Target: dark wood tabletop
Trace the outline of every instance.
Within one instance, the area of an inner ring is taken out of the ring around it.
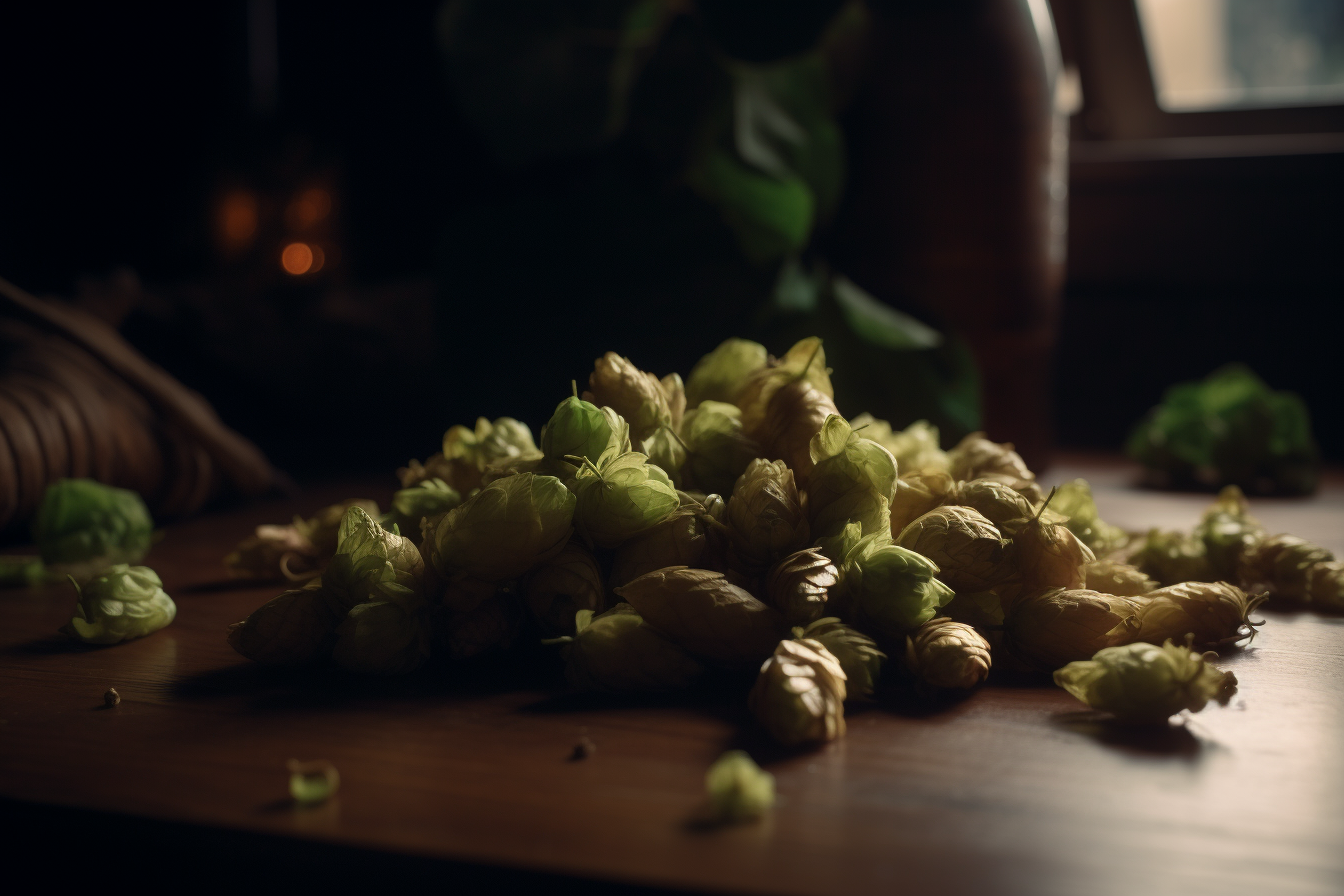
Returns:
[[[1298,610],[1270,610],[1255,643],[1223,657],[1242,683],[1235,701],[1158,732],[1113,727],[1048,682],[1000,681],[954,703],[929,702],[910,689],[894,688],[876,705],[850,711],[848,736],[817,751],[775,749],[753,728],[745,710],[745,683],[674,700],[609,701],[568,695],[556,680],[560,666],[539,648],[507,663],[433,667],[399,680],[362,680],[331,671],[274,674],[255,667],[225,644],[224,631],[279,589],[227,584],[221,557],[258,522],[278,522],[353,491],[348,485],[283,503],[259,504],[170,526],[148,557],[180,608],[175,623],[148,638],[109,648],[75,646],[56,633],[74,604],[68,587],[0,591],[0,790],[8,818],[58,832],[78,815],[85,831],[153,823],[221,846],[217,867],[200,869],[208,877],[248,861],[247,850],[318,848],[428,869],[507,869],[595,887],[625,884],[729,893],[1344,893],[1344,619]],[[1043,479],[1092,478],[1103,517],[1123,526],[1192,526],[1209,497],[1130,489],[1131,471],[1117,462],[1072,457]],[[716,829],[699,824],[706,767],[732,746],[747,749],[777,777],[778,806],[759,823]],[[1344,554],[1344,484],[1332,478],[1321,494],[1302,500],[1251,500],[1267,526],[1304,535]],[[330,760],[342,774],[338,797],[306,810],[288,802],[285,764],[290,758]],[[151,835],[136,856],[88,839],[61,847],[71,856],[98,857],[148,874],[162,858]],[[585,735],[597,748],[586,760],[570,761],[573,745]],[[102,708],[108,686],[121,692],[120,706]],[[16,870],[38,851],[5,860]]]

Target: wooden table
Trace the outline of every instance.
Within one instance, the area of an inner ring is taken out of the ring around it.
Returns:
[[[110,648],[77,647],[52,634],[69,617],[72,595],[58,587],[0,593],[0,782],[5,817],[28,830],[7,842],[7,872],[65,873],[49,861],[89,862],[87,884],[111,882],[90,869],[107,867],[150,876],[184,857],[201,880],[259,886],[280,881],[388,881],[599,892],[631,885],[740,893],[1338,893],[1344,890],[1344,618],[1274,610],[1252,646],[1224,658],[1242,682],[1238,699],[1157,734],[1111,728],[1058,688],[1022,683],[992,685],[957,703],[936,705],[900,688],[883,705],[850,712],[848,737],[815,752],[789,753],[772,747],[753,729],[735,689],[671,702],[576,699],[545,683],[556,667],[543,655],[511,667],[437,668],[401,680],[363,681],[335,673],[271,674],[255,668],[226,646],[223,630],[277,590],[220,586],[222,554],[255,523],[285,519],[334,495],[311,494],[304,502],[255,506],[170,527],[149,558],[179,604],[177,622],[147,639]],[[777,777],[779,804],[761,823],[712,831],[696,825],[705,769],[724,749],[749,748]],[[1192,525],[1208,498],[1131,491],[1122,466],[1076,457],[1044,478],[1092,477],[1103,516],[1120,525]],[[1312,537],[1344,553],[1344,484],[1334,479],[1322,494],[1302,501],[1255,501],[1254,508],[1270,526]],[[339,798],[316,809],[287,803],[285,761],[291,757],[332,760],[343,776]],[[585,733],[598,748],[586,761],[568,761],[572,746]],[[100,708],[109,685],[122,694],[120,707]]]

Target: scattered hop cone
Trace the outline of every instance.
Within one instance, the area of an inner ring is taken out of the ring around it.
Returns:
[[[390,511],[381,521],[386,528],[397,527],[400,533],[408,537],[418,537],[423,519],[444,513],[459,505],[462,499],[458,492],[441,479],[429,478],[411,487],[399,490],[394,495]]]
[[[894,537],[917,518],[932,510],[949,502],[956,490],[956,483],[949,474],[937,470],[908,473],[899,477],[889,509],[891,530]]]
[[[489,465],[513,459],[535,457],[540,454],[533,441],[530,429],[523,423],[512,418],[502,417],[493,422],[479,417],[473,430],[457,424],[444,434],[442,446],[442,464],[433,465],[440,471],[439,476],[463,495],[481,486],[481,475]]]
[[[640,451],[648,457],[648,463],[656,466],[666,473],[675,488],[682,483],[682,471],[688,459],[688,452],[685,442],[669,427],[665,426],[658,429],[640,444]]]
[[[778,563],[770,572],[766,580],[765,591],[767,602],[781,612],[787,623],[792,626],[806,625],[821,617],[825,610],[830,589],[837,584],[839,576],[838,567],[817,548],[810,548],[790,555]]]
[[[726,535],[723,526],[714,519],[708,509],[697,503],[683,505],[652,528],[628,541],[615,551],[608,581],[612,589],[621,586],[647,573],[673,566],[686,566],[692,568],[715,568],[718,558],[725,550]]]
[[[1250,615],[1265,598],[1252,598],[1239,588],[1224,582],[1210,583],[1188,582],[1155,590],[1142,598],[1137,615],[1140,627],[1135,639],[1155,644],[1168,640],[1203,647],[1213,647],[1233,643],[1254,635],[1255,631]]]
[[[944,506],[933,510],[910,523],[896,540],[897,544],[929,558],[939,567],[939,577],[955,591],[986,591],[1010,576],[1013,571],[1006,559],[1003,542],[999,532],[990,521],[969,507]]]
[[[731,668],[752,668],[769,654],[788,628],[780,614],[728,580],[723,574],[707,570],[671,567],[646,574],[615,590],[648,622],[681,648],[716,665]]]
[[[736,823],[759,818],[773,807],[775,796],[774,776],[760,769],[745,751],[733,750],[725,753],[711,766],[706,776],[706,788],[712,819],[720,823]]]
[[[457,508],[425,525],[425,561],[433,566],[440,579],[449,580],[460,572],[485,581],[496,582],[517,578],[541,561],[561,550],[571,534],[575,503],[575,496],[556,478],[524,473],[498,480],[487,485]]]
[[[335,630],[342,620],[343,608],[323,591],[320,581],[314,581],[300,589],[286,591],[257,609],[243,621],[229,626],[228,643],[240,654],[263,665],[294,666],[312,663],[329,656]]]
[[[744,429],[748,436],[761,445],[765,456],[782,459],[793,471],[800,485],[806,485],[811,473],[810,442],[819,431],[828,417],[839,413],[830,394],[805,381],[789,382],[775,393],[767,409],[767,413],[759,428],[748,428],[744,410]]]
[[[810,442],[809,455],[814,465],[808,484],[808,496],[813,538],[835,535],[853,518],[864,523],[864,535],[889,526],[889,502],[894,493],[897,469],[896,459],[883,446],[854,432],[843,418],[832,414]]]
[[[907,638],[906,665],[921,682],[937,688],[957,690],[968,690],[981,684],[987,677],[991,666],[990,645],[973,627],[945,618],[939,618],[926,623]]]
[[[693,409],[708,401],[736,404],[747,385],[752,374],[766,366],[768,358],[767,349],[758,343],[743,339],[732,338],[724,341],[710,353],[702,357],[691,370],[685,385],[687,407]]]
[[[966,436],[960,443],[948,452],[951,476],[956,480],[995,479],[1009,485],[1034,502],[1041,502],[1044,498],[1032,472],[1028,469],[1020,455],[1015,452],[1011,443],[995,443],[986,438],[984,433],[977,432]]]
[[[736,406],[716,401],[704,401],[687,413],[682,423],[680,432],[688,450],[688,456],[683,471],[689,484],[710,493],[730,494],[736,481],[751,462],[761,454],[761,448],[743,432],[740,410]]]
[[[1266,537],[1257,541],[1246,549],[1239,564],[1238,576],[1242,585],[1248,588],[1266,587],[1275,598],[1300,601],[1309,599],[1311,595],[1310,585],[1316,568],[1335,560],[1334,555],[1328,550],[1301,538],[1285,534]]]
[[[781,359],[768,359],[767,364],[753,372],[735,402],[743,410],[743,423],[748,434],[765,444],[772,444],[774,440],[760,438],[758,434],[769,432],[777,426],[784,428],[788,424],[781,418],[767,423],[771,406],[778,392],[790,385],[801,385],[800,393],[814,388],[827,399],[833,398],[834,393],[826,366],[825,352],[820,338],[810,337],[794,344]],[[814,434],[825,420],[824,416],[817,420]]]
[[[1084,479],[1078,478],[1060,487],[1052,503],[1052,510],[1068,518],[1063,524],[1077,536],[1079,540],[1095,553],[1105,554],[1123,547],[1128,540],[1128,535],[1123,530],[1100,519],[1089,483]]]
[[[411,595],[420,598],[423,594],[424,563],[417,547],[411,540],[383,529],[362,507],[352,506],[345,513],[340,526],[336,551],[323,575],[325,593],[347,609],[369,601],[396,600],[404,602]]]
[[[842,567],[839,600],[842,613],[852,612],[853,620],[859,628],[874,635],[880,644],[902,644],[907,634],[936,616],[937,610],[953,599],[953,590],[937,578],[939,567],[926,557],[892,543],[886,533],[875,533],[860,540],[847,556]]]
[[[1131,642],[1138,633],[1139,600],[1079,589],[1054,589],[1023,597],[1007,608],[1004,624],[1005,643],[1016,658],[1034,668],[1042,670],[1057,669],[1069,662],[1090,657],[1103,648]]]
[[[557,555],[541,563],[528,574],[523,591],[525,602],[533,619],[546,637],[572,634],[576,611],[582,610],[600,612],[604,601],[605,588],[600,569],[592,553],[572,539]]]
[[[1031,519],[1013,521],[1006,523],[1003,532],[1012,539],[1010,555],[1026,590],[1042,590],[1054,588],[1081,589],[1086,581],[1085,566],[1096,559],[1092,551],[1063,525],[1045,521],[1039,513]]]
[[[1072,662],[1055,672],[1055,683],[1083,702],[1096,709],[1111,712],[1120,721],[1142,724],[1164,724],[1170,716],[1183,710],[1199,712],[1213,699],[1225,705],[1235,691],[1237,682],[1233,673],[1220,671],[1208,663],[1217,656],[1211,653],[1202,655],[1168,640],[1160,647],[1146,643],[1136,643],[1102,649],[1090,660]]]
[[[1204,544],[1212,579],[1234,581],[1243,556],[1264,534],[1263,525],[1249,513],[1249,503],[1238,486],[1230,485],[1220,491],[1217,499],[1205,512],[1193,535]]]
[[[638,443],[649,437],[661,426],[673,425],[673,417],[663,385],[658,378],[639,369],[627,359],[613,352],[607,352],[603,357],[596,360],[594,370],[589,379],[589,389],[583,397],[597,405],[610,407],[629,423],[631,443]]]
[[[62,632],[85,643],[108,645],[149,635],[171,623],[177,614],[175,604],[163,588],[159,576],[149,567],[115,564],[81,586],[76,585],[78,596],[73,617],[69,623],[61,628]]]
[[[727,506],[727,519],[732,532],[736,552],[746,566],[764,567],[806,546],[810,539],[810,529],[800,499],[792,471],[781,461],[758,460],[751,462],[736,484]]]
[[[948,456],[940,447],[939,429],[925,420],[916,421],[904,430],[894,431],[887,421],[876,419],[864,412],[849,422],[855,431],[861,430],[864,437],[879,443],[895,457],[899,469],[906,472],[925,471],[948,471],[950,464]]]
[[[1308,582],[1308,600],[1314,605],[1339,610],[1344,608],[1344,562],[1336,561],[1314,563]]]
[[[568,457],[583,457],[595,464],[631,450],[629,427],[624,419],[610,407],[601,407],[572,395],[560,403],[541,433],[541,449],[544,456],[553,461],[563,461]]]
[[[1186,581],[1208,581],[1215,577],[1208,560],[1206,547],[1203,540],[1182,532],[1161,530],[1154,528],[1147,533],[1136,552],[1130,558],[1131,562],[1145,573],[1164,585],[1176,584]]]
[[[1107,560],[1094,560],[1084,567],[1086,589],[1121,596],[1137,596],[1146,594],[1159,588],[1159,583],[1134,566],[1122,562]]]
[[[320,575],[321,568],[329,558],[320,557],[317,550],[295,525],[261,525],[256,528],[253,535],[240,542],[232,553],[226,556],[224,562],[232,577],[257,582],[305,581]]]
[[[607,548],[616,547],[657,524],[676,510],[680,502],[675,488],[662,468],[647,463],[647,457],[637,452],[630,452],[616,457],[600,468],[587,463],[577,474],[574,485],[576,500],[574,520],[581,533],[595,546]]]
[[[411,672],[425,663],[430,657],[430,631],[427,608],[423,599],[370,601],[353,606],[336,631],[336,641],[332,655],[337,664],[352,672],[377,675],[398,675]]]
[[[563,639],[567,681],[577,690],[613,693],[659,693],[685,689],[704,673],[700,663],[645,622],[630,604],[620,604],[597,617],[588,610],[576,613],[576,635],[571,639]]]
[[[794,629],[795,638],[801,640],[811,639],[821,643],[838,661],[846,677],[847,700],[862,700],[871,696],[876,688],[886,656],[868,636],[842,623],[837,617],[826,617],[815,621],[806,627]]]
[[[69,574],[81,581],[114,564],[133,564],[139,562],[148,551],[152,540],[153,522],[143,501],[135,491],[110,487],[91,479],[61,479],[47,486],[32,523],[32,533],[43,563],[58,574]]]
[[[773,655],[765,661],[749,697],[749,706],[754,716],[777,741],[787,746],[832,741],[845,733],[843,706],[847,691],[845,674],[836,658],[817,640],[781,640]]]
[[[1026,497],[1001,481],[989,479],[979,479],[957,483],[945,503],[973,508],[998,528],[1015,519],[1027,519],[1035,515],[1036,509]]]

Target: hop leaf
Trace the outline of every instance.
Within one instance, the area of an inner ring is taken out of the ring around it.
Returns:
[[[1091,660],[1071,662],[1054,673],[1055,683],[1091,707],[1112,713],[1121,721],[1143,724],[1164,724],[1171,715],[1184,710],[1199,712],[1213,699],[1225,705],[1236,690],[1236,677],[1230,672],[1222,672],[1208,663],[1216,654],[1199,654],[1168,640],[1160,647],[1145,642],[1101,649]]]
[[[61,479],[47,487],[32,525],[32,533],[43,563],[54,571],[73,575],[78,579],[84,579],[111,565],[137,563],[148,551],[152,537],[153,523],[145,504],[136,492],[107,486],[90,479]]]
[[[617,547],[636,535],[646,531],[670,515],[680,504],[676,490],[664,470],[648,463],[645,455],[630,451],[613,459],[600,468],[590,464],[585,465],[576,476],[574,490],[577,500],[574,511],[574,519],[579,529],[592,544],[599,547]]]
[[[78,595],[73,618],[61,631],[85,643],[110,645],[148,635],[170,624],[176,616],[176,605],[163,589],[161,580],[153,570],[147,567],[115,564],[77,589]]]
[[[518,577],[547,557],[559,551],[570,538],[576,497],[555,477],[524,473],[491,482],[461,505],[425,527],[426,560],[445,581],[460,572],[488,582],[500,582]]]
[[[906,665],[920,681],[937,688],[960,690],[968,690],[981,684],[988,675],[991,665],[990,644],[972,627],[945,617],[928,621],[907,638]]]
[[[1252,598],[1239,588],[1224,582],[1212,583],[1189,582],[1156,590],[1144,596],[1137,615],[1140,627],[1135,639],[1155,644],[1169,640],[1201,647],[1212,647],[1233,643],[1254,635],[1254,625],[1249,616],[1265,598]]]
[[[576,636],[565,641],[566,677],[572,686],[581,691],[599,691],[613,693],[644,693],[682,690],[692,683],[705,671],[700,663],[645,622],[630,604],[621,604],[597,617],[587,610],[576,613]]]
[[[826,617],[814,621],[805,628],[794,628],[794,638],[815,640],[823,645],[837,660],[846,676],[847,700],[861,700],[870,697],[876,688],[886,656],[868,636],[844,624],[836,617]]]
[[[698,408],[705,400],[736,404],[753,373],[766,366],[768,354],[764,346],[748,340],[732,338],[725,341],[698,361],[691,371],[685,389],[688,408]]]
[[[834,740],[845,733],[843,705],[847,693],[845,673],[836,659],[818,640],[781,640],[774,652],[764,663],[749,697],[749,706],[754,716],[778,742],[788,746]]]
[[[781,461],[758,460],[751,462],[736,484],[727,506],[727,519],[733,534],[735,550],[746,565],[764,567],[805,546],[810,540],[808,522],[800,500],[792,471]]]
[[[775,800],[774,776],[760,769],[745,751],[733,750],[724,753],[710,768],[706,775],[706,787],[712,818],[722,823],[735,823],[758,818],[772,808]]]
[[[787,628],[779,613],[732,583],[722,573],[671,566],[642,576],[615,590],[651,625],[683,649],[716,665],[732,668],[751,668],[769,654]]]
[[[939,577],[955,591],[985,591],[1009,577],[1013,571],[1006,559],[1002,540],[998,531],[988,519],[969,507],[945,506],[928,512],[908,525],[896,540],[897,544],[931,559],[939,568]]]
[[[1100,649],[1134,641],[1139,628],[1137,615],[1140,605],[1138,600],[1079,589],[1053,589],[1022,597],[1008,606],[1004,623],[1005,642],[1016,658],[1040,670],[1056,669],[1067,663],[1090,657]]]
[[[333,635],[342,618],[342,607],[323,590],[320,581],[313,581],[301,589],[286,591],[257,609],[243,621],[232,625],[228,631],[228,642],[239,654],[264,665],[288,666],[309,664],[329,654]]]

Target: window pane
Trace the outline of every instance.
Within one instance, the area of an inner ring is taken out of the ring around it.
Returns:
[[[1243,106],[1287,106],[1344,103],[1344,0],[1136,0],[1159,103],[1167,111],[1186,111]]]

